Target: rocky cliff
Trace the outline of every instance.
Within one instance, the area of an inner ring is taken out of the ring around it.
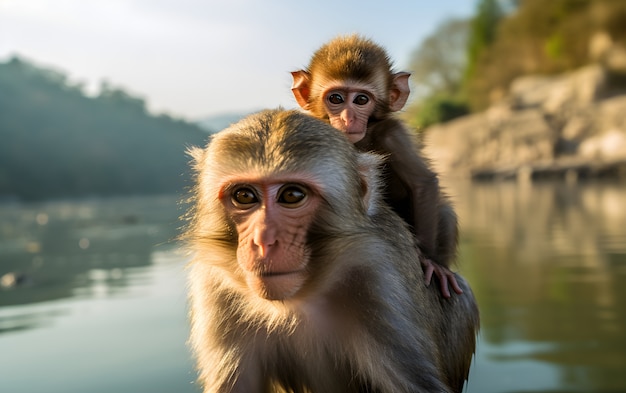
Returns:
[[[507,96],[484,112],[471,115],[425,129],[425,154],[432,159],[435,169],[444,176],[469,177],[476,179],[533,179],[547,177],[561,177],[569,180],[585,177],[626,177],[626,50],[619,48],[614,50],[595,63],[567,74],[554,76],[524,76],[513,82]]]

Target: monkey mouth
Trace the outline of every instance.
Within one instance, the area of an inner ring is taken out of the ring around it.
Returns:
[[[305,279],[304,269],[296,270],[284,272],[259,272],[248,277],[248,285],[262,297],[268,300],[286,300],[290,298],[303,286]]]
[[[362,131],[347,131],[345,132],[344,132],[346,136],[351,143],[356,143],[363,139],[364,138],[366,133]]]
[[[301,273],[304,270],[293,270],[295,271],[277,272],[261,272],[257,275],[264,278],[284,276],[288,275]]]

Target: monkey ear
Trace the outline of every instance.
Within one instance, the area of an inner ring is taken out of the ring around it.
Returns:
[[[379,204],[381,181],[379,169],[384,158],[379,155],[371,153],[359,153],[358,160],[358,168],[361,178],[361,184],[363,204],[366,212],[368,216],[373,216],[376,212]]]
[[[399,72],[392,75],[392,86],[389,94],[390,110],[393,112],[401,110],[404,106],[409,96],[410,92],[409,82],[410,73],[406,72]]]
[[[309,99],[310,95],[310,74],[303,70],[291,72],[293,79],[292,89],[291,89],[294,96],[300,107],[306,110],[310,109]]]

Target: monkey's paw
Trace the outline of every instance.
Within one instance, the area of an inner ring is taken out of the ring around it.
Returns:
[[[450,285],[456,294],[462,294],[463,292],[456,280],[454,273],[444,266],[440,265],[429,259],[424,257],[425,258],[420,258],[425,274],[425,280],[426,286],[430,285],[433,274],[433,272],[440,282],[440,287],[442,294],[445,298],[450,298],[451,294],[449,289]]]

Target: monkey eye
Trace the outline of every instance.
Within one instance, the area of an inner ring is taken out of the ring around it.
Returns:
[[[344,101],[344,99],[342,95],[338,93],[333,93],[328,96],[328,101],[333,104],[342,104]]]
[[[370,99],[367,95],[363,94],[359,94],[354,98],[353,103],[357,105],[363,105],[367,104],[370,100]]]
[[[232,191],[232,200],[233,204],[239,208],[243,209],[247,209],[251,208],[254,204],[258,203],[258,198],[254,190],[247,186],[243,186],[236,189]]]
[[[277,202],[284,206],[288,208],[296,208],[302,205],[302,203],[306,200],[307,194],[307,190],[303,187],[299,185],[292,184],[284,186],[279,192]]]

